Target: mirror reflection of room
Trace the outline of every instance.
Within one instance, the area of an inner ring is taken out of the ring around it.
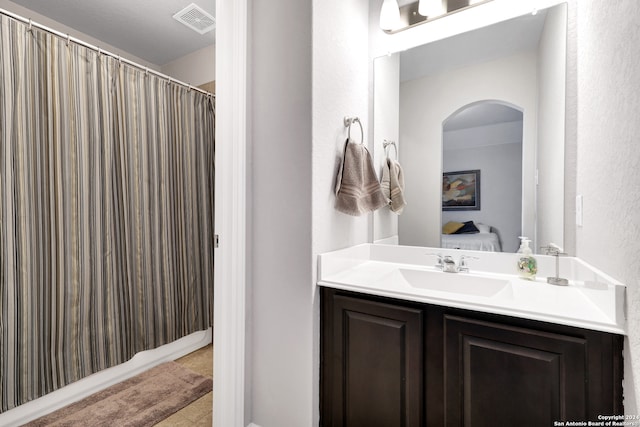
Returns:
[[[374,214],[374,241],[379,243],[514,252],[519,248],[519,236],[528,236],[536,253],[544,242],[554,242],[562,247],[564,238],[564,124],[566,40],[566,4],[547,9],[375,59],[374,64],[374,145],[376,166],[384,160],[382,141],[389,138],[397,141],[399,160],[404,170],[406,207],[400,217],[381,210]],[[475,210],[443,210],[443,172],[480,170],[480,208]],[[479,231],[470,233],[478,240],[473,247],[459,242],[449,245],[451,237],[443,233],[443,226],[450,222],[471,223]]]
[[[441,247],[455,249],[515,252],[518,248],[519,237],[522,233],[521,225],[522,209],[522,141],[523,113],[516,108],[494,101],[482,101],[461,108],[446,120],[443,127],[443,187],[442,234]],[[465,171],[478,171],[472,174],[457,174]]]

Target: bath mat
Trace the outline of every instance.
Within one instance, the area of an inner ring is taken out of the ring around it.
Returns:
[[[25,425],[30,427],[43,426],[121,427],[129,426],[133,427],[152,426],[203,396],[212,390],[212,379],[198,374],[174,362],[167,362],[129,379],[94,394],[86,398],[33,421]]]

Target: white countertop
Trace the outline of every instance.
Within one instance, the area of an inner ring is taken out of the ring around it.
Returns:
[[[624,312],[625,286],[576,258],[561,257],[560,275],[570,280],[570,286],[555,286],[546,283],[546,276],[555,276],[555,261],[553,257],[536,255],[539,267],[538,278],[534,281],[523,280],[514,274],[517,254],[494,253],[385,245],[365,244],[320,255],[318,265],[318,284],[322,286],[375,295],[542,321],[619,334],[626,334],[626,320]],[[471,255],[479,259],[469,261],[471,273],[445,273],[435,268],[435,253],[452,256],[457,260],[461,254]]]

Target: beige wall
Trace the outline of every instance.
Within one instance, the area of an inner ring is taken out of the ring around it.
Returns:
[[[209,46],[184,56],[161,67],[162,73],[194,86],[198,86],[215,80],[215,44]]]
[[[206,83],[198,86],[199,88],[211,93],[215,94],[216,92],[216,83],[215,81],[211,81],[211,82]]]

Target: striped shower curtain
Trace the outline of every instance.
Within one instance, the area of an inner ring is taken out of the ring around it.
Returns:
[[[138,352],[166,344],[195,331],[206,329],[211,324],[213,273],[213,207],[214,109],[212,97],[183,87],[99,53],[2,16],[0,26],[0,413],[100,370],[122,363]]]

